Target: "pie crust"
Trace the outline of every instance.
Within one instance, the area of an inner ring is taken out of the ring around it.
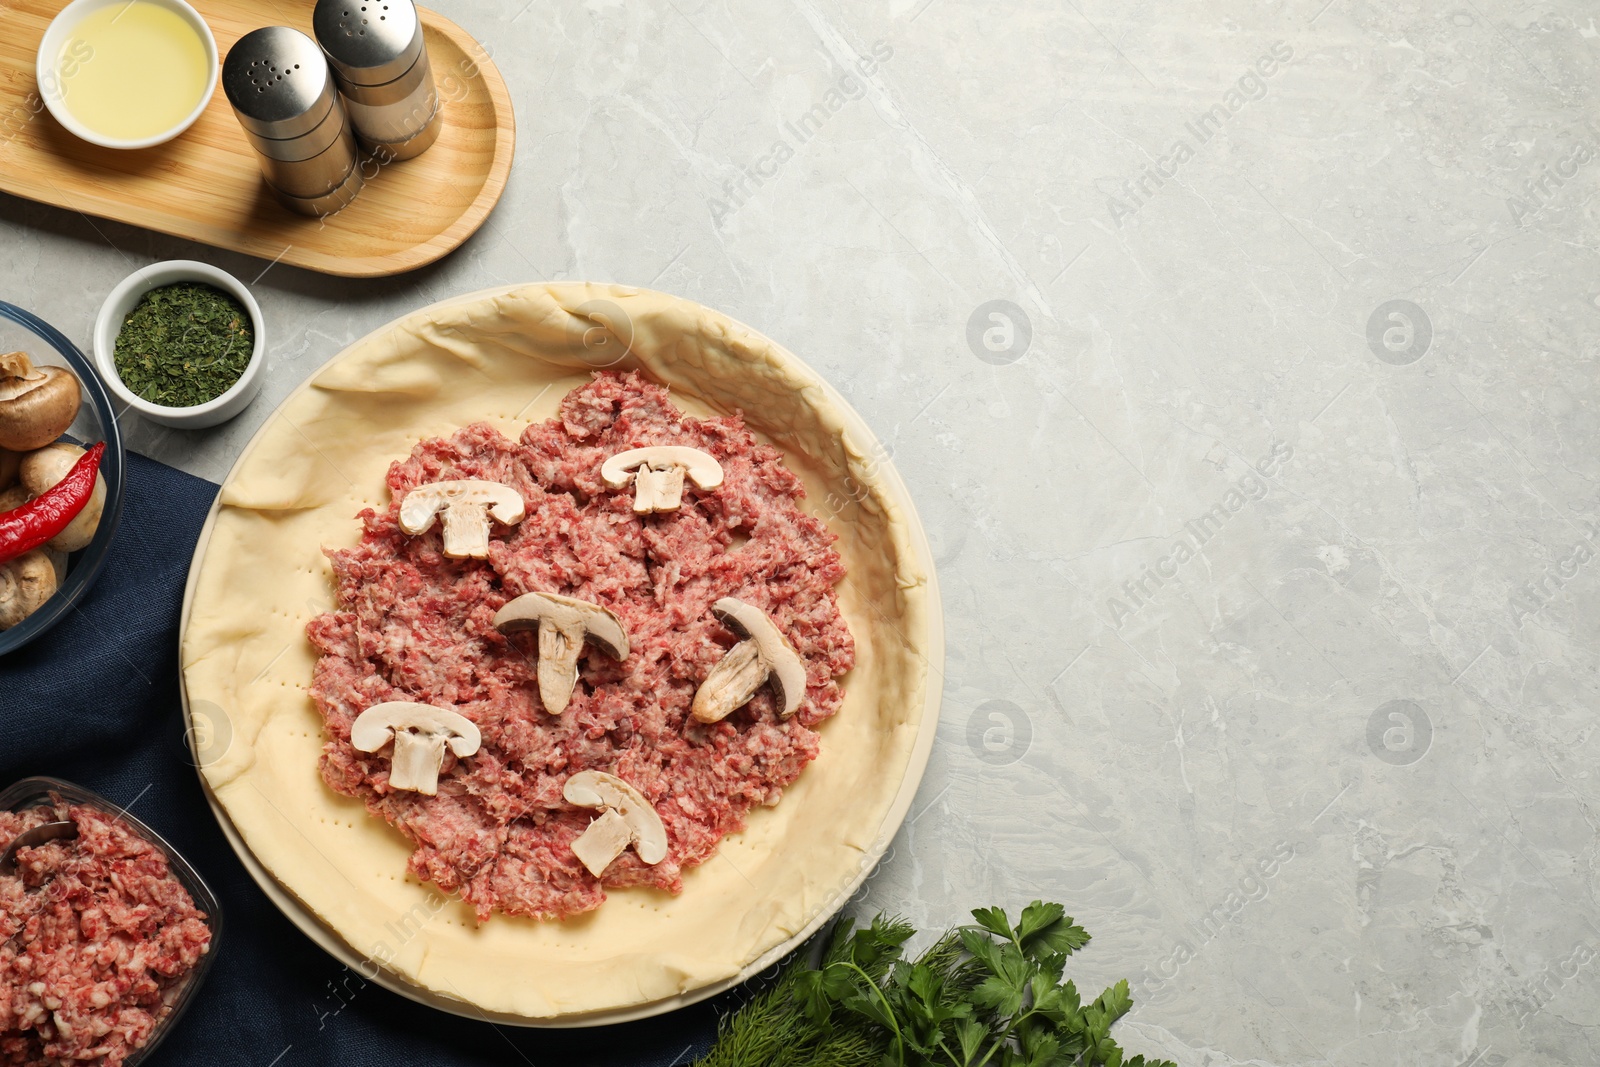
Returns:
[[[181,656],[188,708],[209,718],[210,735],[197,751],[206,788],[255,861],[345,946],[430,1001],[459,1002],[495,1017],[547,1021],[662,1002],[668,1006],[746,975],[825,920],[864,879],[902,820],[931,746],[942,638],[929,553],[902,486],[857,416],[797,358],[745,326],[688,300],[622,287],[552,282],[473,294],[413,313],[355,343],[315,374],[262,427],[227,478],[192,569]],[[821,726],[822,752],[773,809],[758,809],[706,864],[686,872],[679,897],[648,889],[611,890],[599,910],[559,923],[498,914],[480,927],[469,906],[405,874],[411,843],[355,800],[333,793],[319,778],[322,723],[306,691],[317,655],[303,633],[307,621],[332,606],[331,572],[321,548],[355,544],[360,509],[387,502],[384,474],[418,442],[481,419],[515,439],[527,423],[552,417],[562,396],[600,366],[637,370],[670,388],[674,402],[696,416],[742,412],[751,430],[780,449],[807,486],[806,508],[834,529],[849,574],[836,591],[858,650],[842,710]]]

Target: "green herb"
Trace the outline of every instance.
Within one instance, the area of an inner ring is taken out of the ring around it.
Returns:
[[[820,968],[796,960],[772,985],[723,1023],[716,1045],[698,1067],[1089,1067],[1175,1067],[1168,1062],[1125,1057],[1109,1029],[1133,1005],[1125,979],[1085,1006],[1072,981],[1063,979],[1066,958],[1090,939],[1059,904],[1036,901],[1024,909],[1015,927],[999,907],[974,910],[975,925],[948,930],[931,948],[911,961],[903,958],[903,945],[915,932],[907,922],[881,916],[859,931],[846,919],[834,928]]]
[[[217,398],[234,385],[244,373],[254,347],[254,329],[248,313],[237,300],[213,286],[197,283],[176,283],[151,290],[144,295],[123,323],[115,343],[114,361],[117,374],[130,391],[148,402],[171,407],[191,407]]]

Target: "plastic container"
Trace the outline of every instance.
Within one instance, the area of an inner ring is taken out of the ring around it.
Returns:
[[[168,1014],[157,1025],[146,1044],[124,1060],[124,1067],[136,1067],[146,1061],[177,1024],[193,1000],[217,956],[222,932],[222,909],[210,888],[188,861],[151,828],[119,806],[85,788],[63,780],[46,777],[29,777],[0,792],[0,810],[15,812],[50,804],[52,792],[69,804],[91,807],[119,819],[165,855],[171,872],[190,895],[196,907],[205,914],[211,937],[209,947],[194,968],[167,991]]]
[[[55,595],[21,624],[0,632],[0,657],[16,650],[38,638],[68,614],[87,592],[104,567],[119,520],[124,498],[125,452],[112,399],[90,361],[61,333],[32,314],[12,304],[0,301],[0,352],[25,350],[35,364],[67,366],[79,377],[85,402],[64,439],[86,446],[104,440],[107,447],[98,473],[107,491],[102,518],[93,540],[86,548],[69,556],[66,578]]]

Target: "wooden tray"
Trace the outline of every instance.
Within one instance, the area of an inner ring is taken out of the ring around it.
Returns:
[[[61,0],[11,0],[0,8],[0,189],[26,198],[333,275],[367,277],[395,275],[431,263],[459,246],[483,223],[503,192],[515,148],[514,116],[505,83],[483,46],[447,18],[419,8],[435,80],[444,106],[443,129],[434,145],[417,158],[384,166],[365,160],[366,184],[354,204],[324,220],[297,215],[278,204],[264,184],[256,157],[219,86],[199,120],[176,140],[149,149],[126,151],[100,148],[77,139],[60,126],[42,105],[35,76],[36,52],[47,25],[61,7]],[[247,0],[190,0],[211,27],[222,55],[246,32],[292,14],[294,28],[311,33],[312,2],[263,6]]]

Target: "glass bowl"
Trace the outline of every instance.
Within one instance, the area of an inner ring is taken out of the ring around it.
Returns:
[[[222,933],[222,910],[214,894],[193,867],[155,831],[117,805],[87,789],[62,780],[46,777],[31,777],[17,782],[0,792],[0,810],[15,812],[50,804],[52,792],[69,804],[94,808],[125,823],[165,855],[171,872],[190,895],[196,907],[204,913],[212,937],[208,949],[192,970],[166,992],[168,1014],[158,1023],[144,1046],[131,1054],[124,1062],[124,1067],[137,1067],[147,1059],[173,1029],[194,999],[216,957]]]
[[[106,448],[99,472],[107,493],[102,518],[90,545],[68,557],[67,576],[55,595],[21,624],[0,632],[0,657],[24,646],[58,623],[83,597],[104,567],[118,523],[123,502],[125,462],[124,446],[111,398],[90,362],[72,342],[48,324],[17,306],[0,300],[0,352],[24,350],[36,364],[66,366],[80,378],[84,402],[66,437],[81,445],[105,440]]]

